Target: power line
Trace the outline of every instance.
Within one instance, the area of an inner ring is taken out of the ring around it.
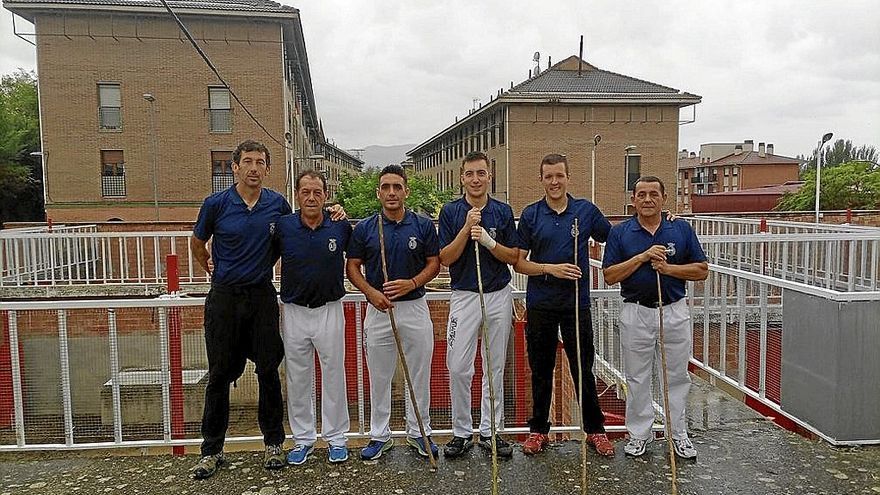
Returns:
[[[178,16],[172,9],[166,0],[159,0],[173,18],[190,43],[234,99],[251,119],[270,139],[286,149],[294,151],[294,149],[275,137],[252,113],[244,103],[233,90],[222,76],[219,71],[207,55],[196,42],[186,26]]]

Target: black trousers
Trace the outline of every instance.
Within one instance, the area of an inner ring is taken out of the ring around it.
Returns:
[[[204,320],[205,328],[205,339],[209,370],[201,429],[203,440],[201,447],[201,455],[213,455],[222,451],[229,420],[229,386],[242,375],[248,358],[254,362],[259,388],[258,421],[266,445],[282,444],[285,437],[283,426],[283,407],[278,368],[284,356],[283,344],[279,332],[279,308],[274,287],[268,283],[264,285],[240,288],[212,287],[206,299]]]
[[[532,417],[529,422],[531,432],[547,434],[551,426],[549,415],[553,386],[553,374],[556,362],[556,353],[560,328],[564,347],[575,386],[577,390],[578,373],[574,310],[553,310],[529,309],[526,327],[526,336],[528,357],[531,373],[533,408]],[[583,371],[583,389],[579,391],[579,396],[583,397],[582,406],[583,430],[588,433],[604,433],[604,416],[600,408],[593,369],[595,354],[590,307],[580,309],[581,364]]]

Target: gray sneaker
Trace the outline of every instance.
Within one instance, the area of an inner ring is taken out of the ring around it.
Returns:
[[[644,455],[646,451],[648,444],[652,442],[653,439],[649,437],[649,439],[642,440],[640,439],[630,438],[629,442],[625,445],[624,450],[625,454],[629,456],[638,457]]]
[[[676,454],[680,457],[684,459],[695,459],[697,456],[697,451],[688,437],[683,439],[673,439],[674,450]]]
[[[285,466],[287,461],[287,460],[282,447],[279,443],[279,445],[267,445],[264,460],[264,465],[265,469],[279,469]]]
[[[219,467],[226,463],[222,452],[217,454],[204,456],[198,462],[191,470],[191,474],[194,479],[204,479],[213,475]]]

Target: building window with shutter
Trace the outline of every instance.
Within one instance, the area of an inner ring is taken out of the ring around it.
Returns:
[[[99,117],[99,130],[122,131],[121,110],[121,93],[120,84],[116,83],[98,83]]]
[[[126,196],[124,158],[124,154],[122,150],[101,150],[101,157],[102,196],[106,198],[117,198]]]
[[[634,186],[640,176],[640,163],[641,155],[626,155],[625,165],[626,171],[626,191],[634,191]]]
[[[210,131],[218,133],[227,133],[232,132],[231,112],[231,102],[229,90],[224,87],[209,87],[209,117]]]
[[[215,193],[230,188],[234,183],[234,174],[232,168],[232,151],[211,151],[212,171],[212,192]]]

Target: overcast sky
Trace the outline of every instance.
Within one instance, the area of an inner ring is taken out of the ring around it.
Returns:
[[[327,136],[344,148],[421,142],[467,113],[475,97],[487,102],[490,94],[526,79],[534,52],[540,51],[542,70],[551,56],[554,63],[578,52],[578,35],[585,34],[585,59],[595,66],[701,95],[704,101],[696,107],[696,122],[681,127],[679,148],[697,149],[700,143],[752,140],[775,143],[777,155],[808,154],[823,133],[833,131],[836,137],[880,147],[880,6],[876,0],[741,0],[736,2],[707,0],[547,0],[540,2],[488,1],[308,0],[300,3],[281,0],[300,9],[318,110]],[[11,14],[3,9],[0,27],[0,73],[9,73],[17,67],[34,68],[34,47],[12,35]],[[30,31],[32,26],[16,18],[18,29]]]

